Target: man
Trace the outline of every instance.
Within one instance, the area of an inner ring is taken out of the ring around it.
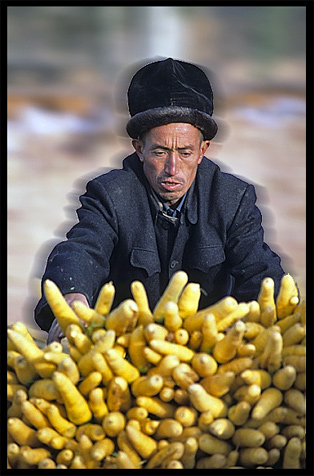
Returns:
[[[78,299],[90,306],[94,305],[100,289],[105,282],[112,281],[116,289],[114,306],[131,295],[130,285],[133,280],[143,281],[152,310],[173,273],[181,269],[188,273],[189,281],[200,283],[202,290],[200,307],[205,307],[228,295],[233,295],[239,302],[257,299],[263,277],[272,277],[275,282],[275,294],[279,289],[280,281],[284,273],[280,265],[280,258],[264,243],[260,210],[255,206],[256,197],[254,187],[231,175],[224,173],[204,155],[217,131],[217,125],[213,117],[213,95],[210,83],[204,72],[195,65],[169,58],[146,65],[135,74],[128,89],[128,104],[131,117],[126,128],[136,152],[123,160],[123,168],[101,175],[88,183],[86,193],[80,198],[82,206],[77,211],[79,222],[67,233],[67,240],[57,245],[49,256],[43,280],[50,279],[57,284],[69,304]],[[43,296],[35,308],[35,318],[40,327],[48,332],[48,342],[62,338],[61,330]]]

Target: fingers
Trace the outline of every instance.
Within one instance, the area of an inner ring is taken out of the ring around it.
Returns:
[[[51,342],[58,341],[56,342],[61,342],[61,341],[65,336],[61,330],[57,319],[54,319],[48,333],[47,344],[48,346]],[[69,293],[64,295],[64,297],[68,305],[72,307],[73,302],[78,300],[82,302],[89,308],[89,304],[86,297],[83,294],[79,293]]]
[[[64,338],[65,337],[61,329],[57,320],[58,319],[54,319],[48,333],[47,344],[48,346],[51,342],[58,341],[56,342],[61,342],[62,338]]]
[[[65,294],[64,297],[68,305],[72,307],[73,302],[78,301],[78,300],[82,302],[88,307],[89,307],[89,304],[86,297],[83,294],[79,293],[67,293],[69,294]]]

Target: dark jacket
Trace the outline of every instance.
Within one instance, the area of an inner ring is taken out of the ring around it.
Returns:
[[[79,222],[67,233],[67,240],[58,244],[49,256],[43,280],[48,278],[56,283],[63,294],[74,292],[84,293],[92,307],[104,282],[112,281],[116,289],[114,306],[131,295],[130,286],[132,281],[139,280],[144,284],[152,310],[163,290],[160,286],[161,265],[155,234],[156,213],[152,210],[149,198],[149,187],[136,153],[125,158],[122,170],[113,170],[94,179],[87,184],[87,191],[80,199],[82,206],[77,211]],[[261,223],[261,213],[255,204],[256,196],[254,187],[230,174],[223,173],[216,164],[204,157],[198,169],[194,184],[185,201],[184,210],[166,272],[168,281],[176,271],[183,269],[188,273],[189,281],[200,283],[202,290],[200,308],[211,304],[227,295],[233,295],[239,302],[257,299],[263,277],[272,277],[275,282],[275,291],[277,295],[281,279],[284,273],[280,265],[280,259],[263,241],[264,232]],[[35,320],[42,329],[49,330],[53,316],[43,296],[35,308]]]

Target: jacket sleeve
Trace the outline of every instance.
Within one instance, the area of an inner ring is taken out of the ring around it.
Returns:
[[[57,244],[50,254],[42,280],[42,287],[45,280],[49,279],[55,282],[63,294],[74,292],[84,294],[91,305],[96,297],[100,287],[109,275],[111,254],[117,241],[117,218],[109,196],[100,180],[95,179],[88,183],[86,193],[80,197],[81,206],[77,211],[79,222],[66,234],[67,240]],[[42,329],[48,331],[54,317],[46,301],[42,290],[42,296],[35,309],[35,320]]]
[[[262,218],[261,213],[256,204],[256,194],[253,185],[248,185],[246,188],[232,223],[227,232],[227,243],[226,250],[229,272],[233,279],[233,288],[232,295],[239,301],[249,301],[253,299],[257,299],[262,280],[266,277],[270,277],[274,280],[275,286],[275,295],[278,294],[281,279],[284,273],[279,256],[271,250],[269,246],[264,242],[264,231],[262,227]]]

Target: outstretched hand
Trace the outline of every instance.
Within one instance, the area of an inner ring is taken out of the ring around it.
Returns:
[[[48,333],[47,344],[48,345],[52,342],[56,341],[59,342],[65,337],[61,329],[57,319],[55,318],[53,321]],[[89,307],[89,305],[87,299],[84,294],[78,293],[69,293],[64,295],[64,297],[68,305],[72,307],[73,302],[78,300],[82,302],[88,307]]]

